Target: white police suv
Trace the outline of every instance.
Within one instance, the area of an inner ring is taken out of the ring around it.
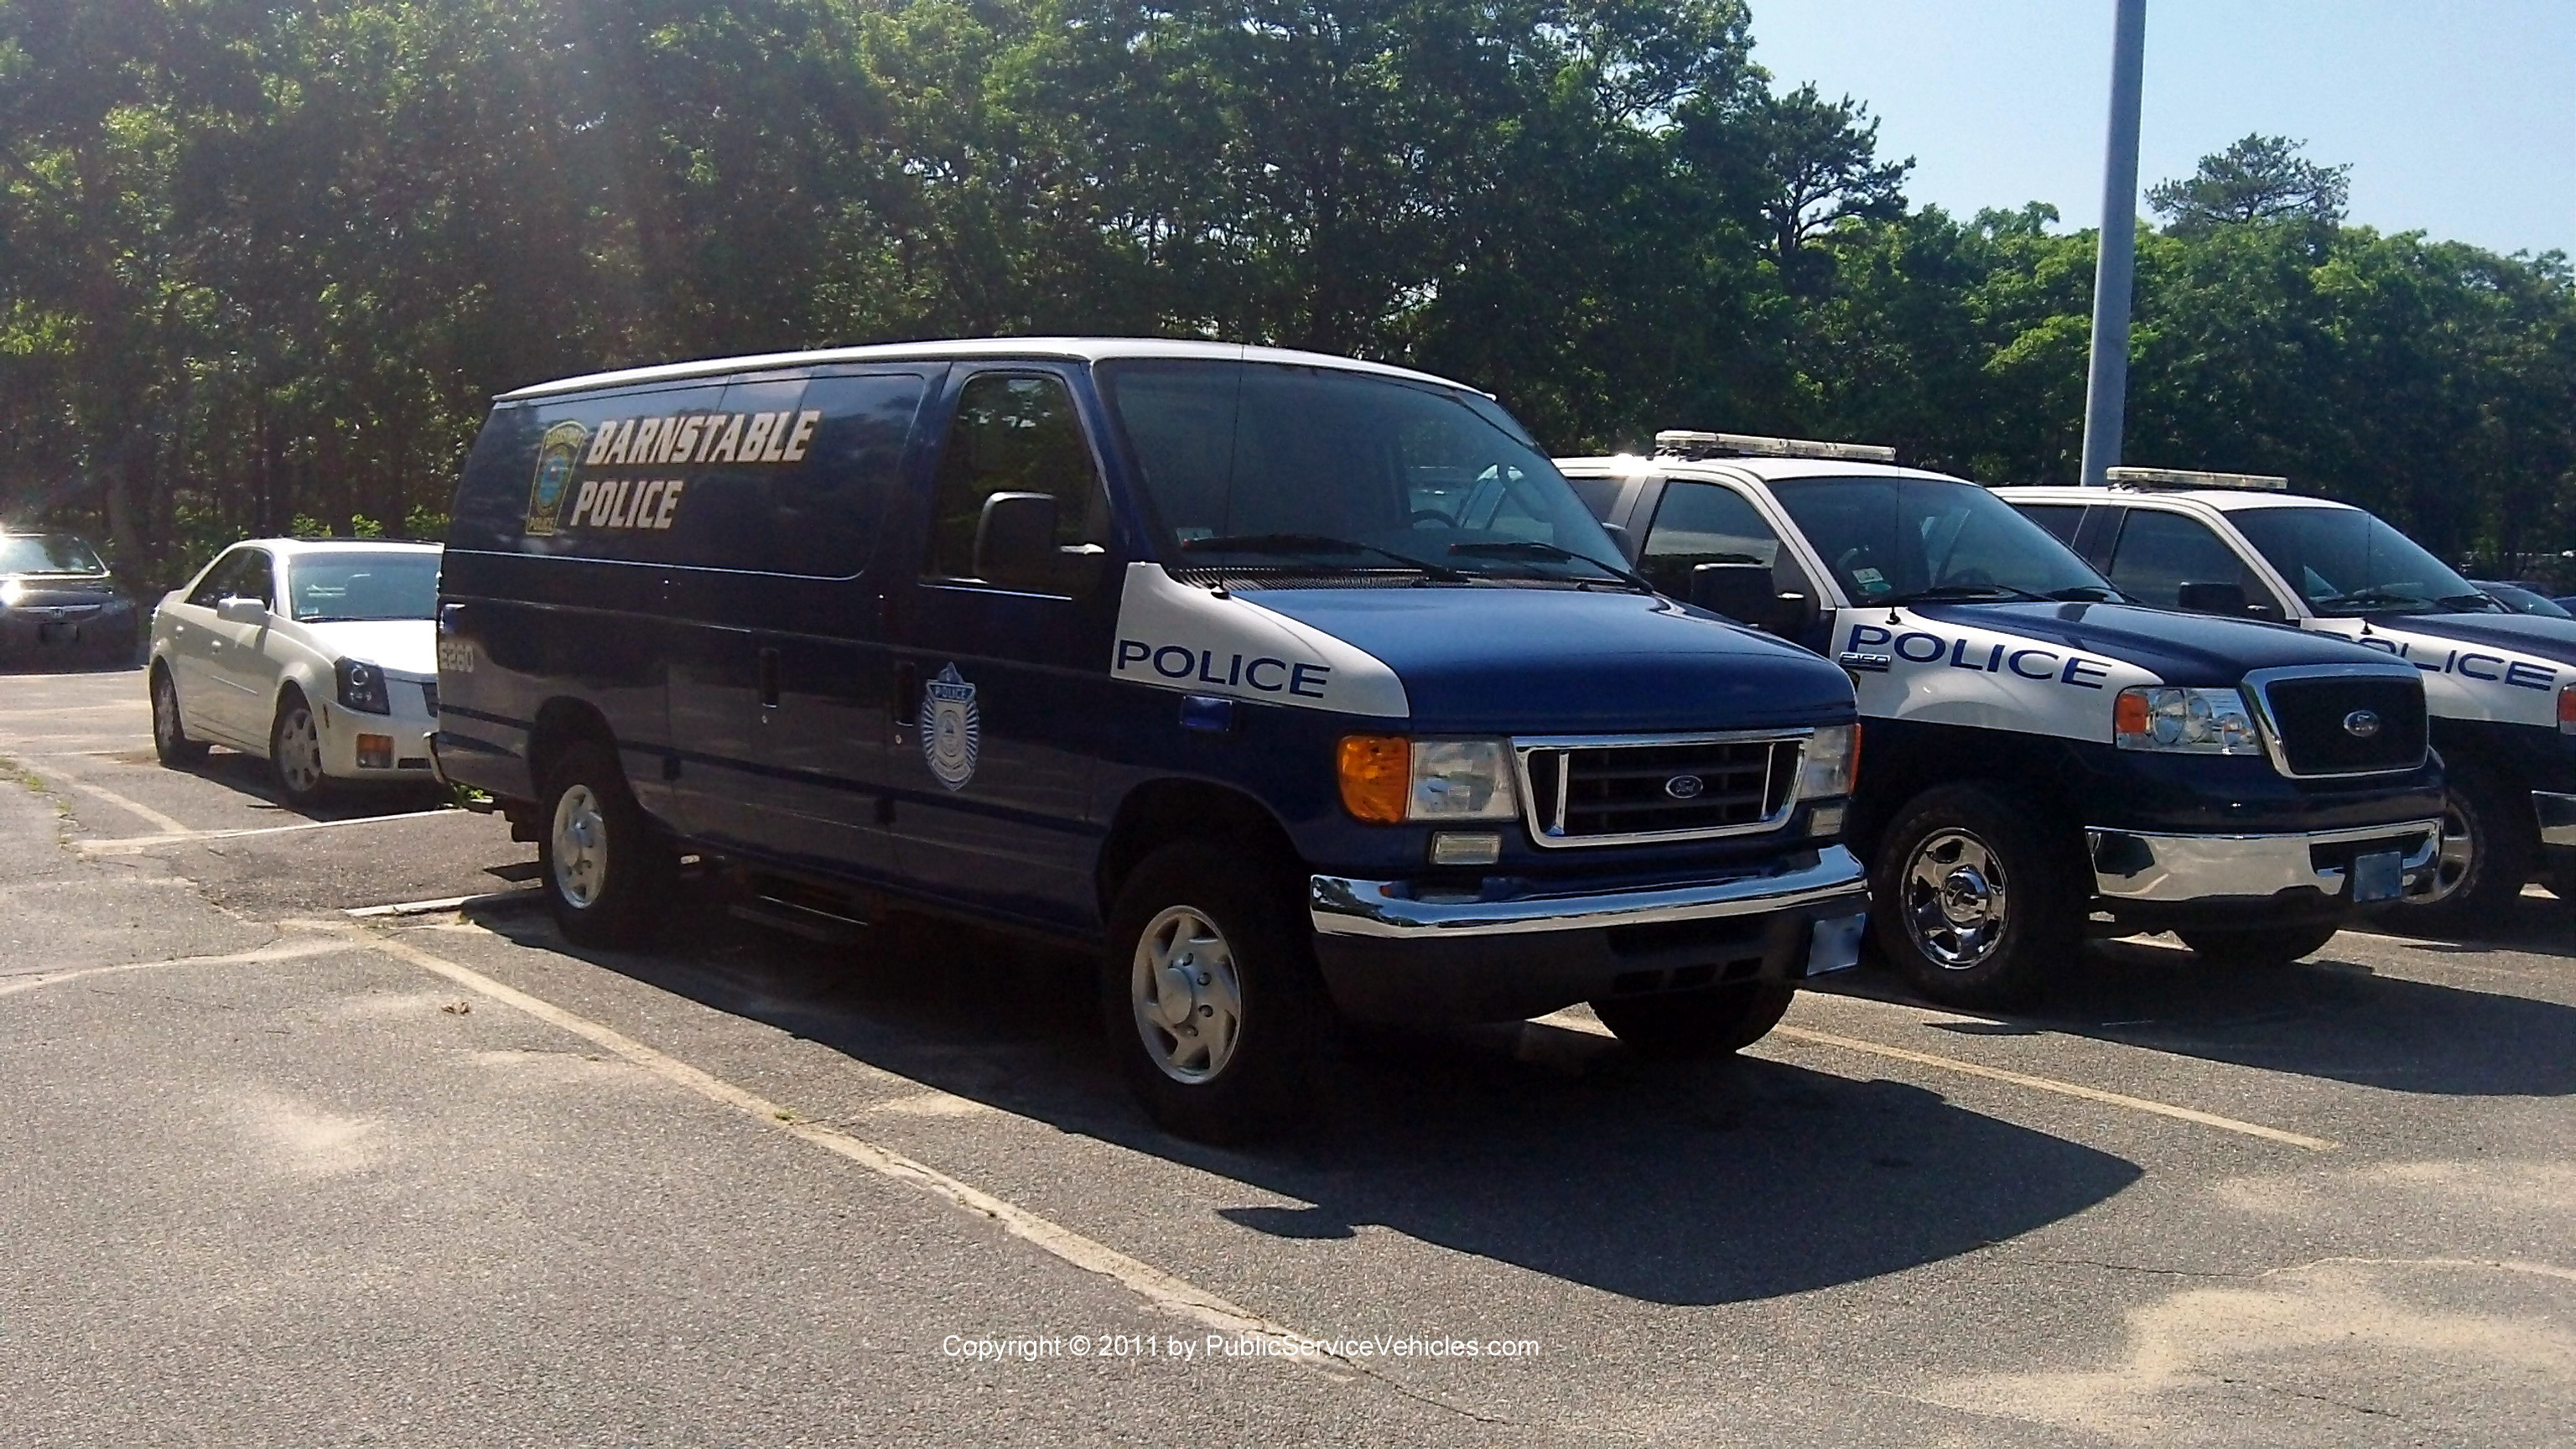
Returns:
[[[1969,1005],[2021,999],[2073,956],[2081,936],[2172,929],[2203,954],[2251,963],[2287,962],[2317,950],[2357,908],[2432,890],[2444,793],[2427,745],[2425,690],[2417,671],[2376,652],[2287,629],[2136,608],[2058,539],[1973,482],[1895,466],[1883,447],[1668,431],[1653,455],[1559,459],[1560,469],[1660,591],[1826,653],[1856,681],[1867,763],[1848,832],[1871,869],[1874,940],[1929,995]]]
[[[2434,892],[2394,913],[2430,930],[2469,928],[2540,873],[2563,899],[2576,900],[2576,622],[2512,612],[2376,516],[2348,504],[2292,494],[2282,477],[2144,469],[2113,469],[2111,489],[2015,487],[1995,491],[2069,543],[2128,596],[2165,608],[2284,621],[2313,632],[2345,638],[2411,665],[2422,674],[2449,789],[2442,860]]]

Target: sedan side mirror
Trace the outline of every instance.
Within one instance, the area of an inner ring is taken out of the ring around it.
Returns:
[[[267,623],[270,611],[261,599],[241,596],[226,596],[218,601],[215,612],[219,620],[229,623],[256,625]]]
[[[2248,613],[2248,600],[2243,586],[2234,582],[2184,582],[2179,585],[2177,603],[2182,611],[2244,618]]]

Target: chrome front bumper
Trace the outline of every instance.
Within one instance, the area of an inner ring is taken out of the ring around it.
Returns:
[[[2535,791],[2532,796],[2542,844],[2549,846],[2576,847],[2576,795]]]
[[[2087,833],[2098,894],[2114,902],[2181,903],[2232,898],[2261,898],[2304,887],[2331,897],[2349,897],[2348,868],[2316,861],[2321,847],[2330,856],[2337,845],[2412,837],[2401,862],[2405,899],[2431,891],[2441,842],[2441,822],[2436,819],[2352,829],[2281,835],[2157,835],[2088,826]]]
[[[1867,908],[1866,872],[1846,847],[1833,845],[1822,848],[1814,865],[1799,869],[1663,887],[1605,892],[1524,895],[1495,900],[1417,894],[1412,883],[1362,880],[1323,875],[1312,876],[1310,906],[1313,929],[1320,935],[1420,941],[1517,935],[1703,920],[1847,903],[1855,917]]]

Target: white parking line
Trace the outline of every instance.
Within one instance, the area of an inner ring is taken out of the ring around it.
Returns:
[[[1769,1035],[1873,1055],[2183,1121],[2321,1152],[2339,1148],[2335,1142],[2175,1105],[1904,1048],[1791,1026],[1784,1023],[1774,1027]],[[1613,1034],[1596,1022],[1561,1012],[1538,1018],[1541,1023],[1607,1036]]]
[[[174,818],[115,792],[70,775],[58,772],[47,772],[39,777],[51,783],[59,783],[119,807],[163,831],[185,833],[190,828]]]
[[[84,854],[131,854],[162,846],[399,821],[424,819],[467,812],[445,807],[433,810],[325,821],[307,821],[277,826],[195,830],[170,822],[174,828],[160,835],[73,841],[74,848]]]
[[[477,907],[533,901],[541,898],[538,890],[527,886],[503,891],[435,899],[393,903],[347,909],[342,913],[352,918],[363,919],[431,914]]]
[[[351,948],[346,940],[327,939],[278,944],[237,953],[136,962],[83,968],[32,972],[0,978],[0,997],[89,977],[171,967],[269,963],[343,952]]]
[[[334,933],[432,973],[588,1041],[673,1084],[869,1170],[982,1217],[1067,1264],[1113,1280],[1154,1307],[1221,1332],[1265,1340],[1291,1361],[1313,1369],[1325,1365],[1379,1379],[1366,1366],[1324,1355],[1286,1352],[1310,1339],[1186,1281],[894,1151],[841,1130],[798,1116],[776,1103],[643,1044],[610,1027],[513,988],[471,968],[385,935],[346,923],[313,921],[296,924]]]

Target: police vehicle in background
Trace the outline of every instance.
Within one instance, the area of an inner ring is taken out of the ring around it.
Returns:
[[[2424,686],[2406,666],[2350,645],[2247,622],[2199,619],[2134,607],[2057,539],[1973,482],[1895,466],[1884,447],[1668,431],[1653,455],[1558,460],[1579,494],[1620,533],[1638,569],[1666,593],[1820,650],[1853,675],[1866,731],[1867,766],[1850,829],[1871,868],[1876,940],[1885,956],[1930,996],[1966,1005],[2000,1004],[2030,996],[2087,934],[2173,930],[2203,955],[2251,964],[2287,962],[2315,951],[2360,907],[2431,889],[2443,796],[2427,747]]]
[[[2391,913],[2427,930],[2460,931],[2476,927],[2538,874],[2564,899],[2576,900],[2576,622],[2510,610],[2380,519],[2352,505],[2290,493],[2282,477],[2128,468],[2110,470],[2110,490],[2010,486],[1996,492],[2067,540],[2124,592],[2160,607],[2282,621],[2312,632],[2346,638],[2421,671],[2450,791],[2439,880],[2431,897]]]
[[[1190,342],[1023,339],[913,344],[688,364],[547,383],[499,398],[464,469],[441,580],[439,770],[491,794],[541,850],[542,881],[564,933],[581,944],[647,942],[683,850],[731,862],[771,921],[812,925],[925,909],[1101,951],[1103,1006],[1129,1080],[1160,1122],[1199,1137],[1238,1137],[1294,1111],[1302,1067],[1337,1015],[1383,1020],[1519,1019],[1588,1000],[1614,1033],[1650,1051],[1730,1052],[1770,1030],[1802,977],[1854,963],[1867,909],[1862,868],[1840,843],[1857,744],[1850,682],[1814,655],[1660,598],[1640,580],[1524,430],[1483,394],[1419,373],[1316,355]]]

